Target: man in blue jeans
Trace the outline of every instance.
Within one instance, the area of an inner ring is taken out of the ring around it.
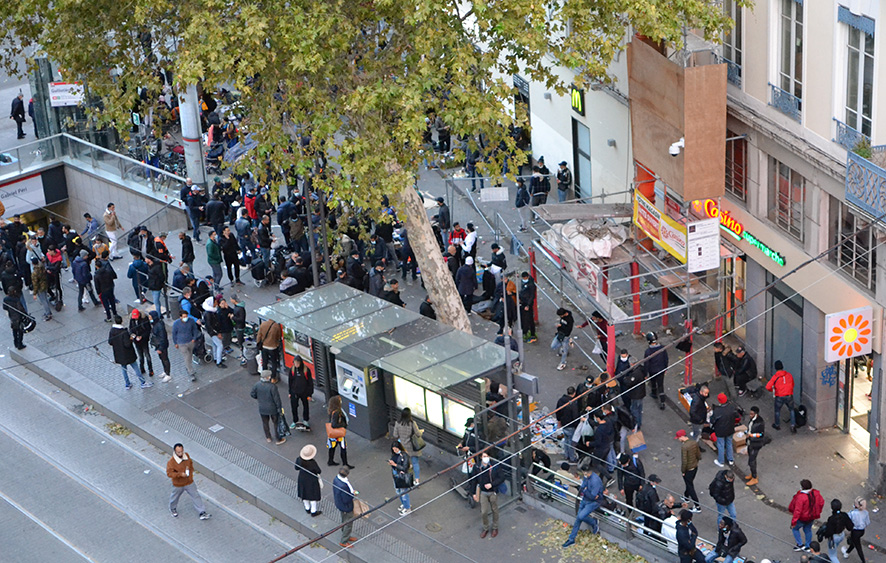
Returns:
[[[601,479],[592,469],[588,468],[583,471],[584,477],[578,491],[580,502],[577,515],[571,532],[567,540],[562,547],[568,547],[575,544],[575,540],[582,523],[583,522],[587,523],[591,528],[592,533],[597,534],[599,530],[597,519],[591,516],[591,515],[600,505],[604,497],[605,490]]]
[[[787,404],[790,412],[791,428],[791,433],[796,433],[796,417],[793,398],[794,386],[794,381],[792,375],[784,369],[782,361],[778,360],[774,363],[776,372],[766,385],[766,389],[773,392],[775,397],[774,406],[774,416],[772,428],[780,431],[780,418],[782,407]]]

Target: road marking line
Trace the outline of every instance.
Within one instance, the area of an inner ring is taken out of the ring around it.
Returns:
[[[0,490],[0,498],[52,536],[78,555],[83,559],[92,563],[96,562],[75,546],[63,536],[59,534],[29,511],[2,492]]]

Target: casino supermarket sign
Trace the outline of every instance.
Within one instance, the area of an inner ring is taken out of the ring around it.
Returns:
[[[780,266],[785,266],[785,257],[769,247],[745,229],[741,223],[730,215],[729,211],[719,208],[716,201],[711,199],[705,200],[696,200],[693,204],[696,211],[710,218],[718,218],[722,229],[738,240],[743,240],[752,246],[756,247],[765,255],[771,259]]]

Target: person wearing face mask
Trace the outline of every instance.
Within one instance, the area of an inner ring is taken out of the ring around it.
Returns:
[[[491,532],[491,537],[495,538],[498,534],[499,521],[498,494],[504,482],[504,477],[499,462],[493,465],[488,452],[483,452],[481,456],[481,463],[474,468],[473,477],[475,485],[474,501],[479,502],[481,509],[482,529],[480,537],[484,538]],[[492,521],[490,529],[489,517],[492,513]]]
[[[521,275],[521,285],[519,293],[520,309],[520,320],[525,343],[533,343],[537,342],[536,327],[534,317],[534,306],[537,295],[537,289],[535,281],[528,272],[524,271]]]
[[[584,470],[584,477],[579,488],[579,495],[580,501],[577,515],[570,534],[567,540],[562,547],[566,548],[574,544],[577,535],[583,521],[591,527],[592,533],[597,534],[599,530],[597,519],[590,515],[600,506],[606,492],[601,479],[592,469],[588,468]]]

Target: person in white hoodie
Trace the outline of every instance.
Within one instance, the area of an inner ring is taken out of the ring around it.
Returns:
[[[843,546],[842,551],[845,559],[849,557],[849,553],[855,550],[861,559],[862,563],[866,562],[864,551],[861,544],[861,538],[864,534],[866,528],[871,522],[869,514],[866,508],[866,499],[859,497],[854,500],[854,508],[849,512],[849,516],[853,524],[853,528],[850,532],[849,541],[848,539],[849,546]]]

